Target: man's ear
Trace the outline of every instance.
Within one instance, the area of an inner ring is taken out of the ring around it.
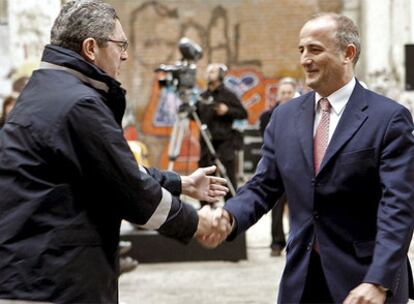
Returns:
[[[354,44],[350,44],[346,47],[344,57],[344,63],[354,62],[353,61],[356,55],[356,46]]]
[[[96,59],[97,52],[99,51],[98,48],[97,41],[93,38],[87,38],[82,42],[81,55],[86,60],[89,62],[94,63]]]

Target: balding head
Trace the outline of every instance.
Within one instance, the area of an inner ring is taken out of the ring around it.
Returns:
[[[324,18],[331,19],[335,23],[336,29],[335,33],[335,37],[338,47],[338,49],[343,50],[350,44],[354,45],[356,49],[356,53],[353,61],[354,65],[356,64],[359,59],[361,50],[361,46],[359,32],[358,28],[354,22],[349,18],[345,16],[333,13],[320,13],[315,15],[314,15],[309,19],[307,23],[315,20],[320,18]]]

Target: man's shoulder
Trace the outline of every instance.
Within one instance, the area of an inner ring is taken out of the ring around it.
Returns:
[[[365,98],[372,111],[385,111],[396,112],[394,111],[405,109],[405,108],[402,104],[395,100],[368,89],[365,89]]]
[[[236,93],[233,89],[224,84],[223,85],[222,84],[220,88],[222,92],[223,93],[224,93],[231,96],[236,99],[240,99],[239,98]]]
[[[277,106],[275,110],[279,111],[298,111],[298,109],[306,105],[307,107],[308,103],[314,103],[314,92],[312,91],[310,92],[309,92],[294,98],[285,103],[281,104],[282,105]]]
[[[46,98],[53,98],[57,95],[60,96],[60,100],[68,101],[69,100],[75,100],[79,98],[79,96],[93,96],[97,98],[100,98],[99,94],[95,88],[86,84],[73,75],[65,71],[49,69],[51,70],[41,70],[36,74],[33,75],[33,87],[30,88],[31,94],[42,95]]]
[[[95,101],[98,103],[103,103],[102,96],[93,88],[72,77],[71,75],[62,75],[63,71],[57,71],[47,70],[38,74],[34,74],[19,98],[22,105],[22,115],[27,114],[28,119],[41,124],[45,121],[53,125],[54,121],[60,120],[75,106],[79,103],[86,100],[91,101]]]

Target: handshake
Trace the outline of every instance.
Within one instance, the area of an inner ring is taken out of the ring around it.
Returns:
[[[208,248],[215,248],[224,241],[231,232],[233,227],[233,220],[231,215],[225,210],[221,208],[213,209],[208,205],[206,205],[198,211],[198,215],[199,219],[197,230],[194,236],[200,244]]]
[[[233,223],[232,216],[225,210],[221,208],[213,209],[208,205],[207,205],[197,211],[199,219],[197,230],[194,236],[203,246],[210,248],[214,248],[224,241],[230,233],[233,227]],[[223,178],[215,176],[211,176],[216,170],[216,166],[209,166],[211,167],[200,168],[188,176],[181,176],[182,189],[182,193],[196,199],[213,203],[217,202],[219,198],[224,196],[229,190],[226,186],[227,181]]]

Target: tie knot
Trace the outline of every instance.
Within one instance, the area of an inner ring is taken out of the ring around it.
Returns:
[[[330,112],[331,108],[331,106],[328,99],[326,98],[321,98],[319,101],[320,109],[321,107],[322,111],[326,112]]]

